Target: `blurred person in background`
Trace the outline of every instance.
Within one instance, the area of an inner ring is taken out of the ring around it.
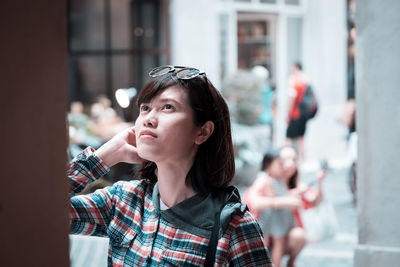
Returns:
[[[91,111],[89,125],[91,131],[105,142],[111,139],[113,136],[127,128],[133,126],[133,124],[125,121],[117,114],[116,110],[112,108],[111,102],[107,97],[103,96],[99,96],[96,102],[91,105],[90,110]]]
[[[298,194],[310,187],[301,181],[299,172],[298,157],[296,150],[292,147],[283,147],[280,152],[280,155],[283,161],[283,167],[284,171],[283,174],[283,178],[289,190],[293,193]],[[317,174],[316,185],[317,183],[317,188],[313,205],[318,205],[323,199],[323,190],[322,185],[327,173],[326,167],[323,166],[322,170]]]
[[[296,150],[292,147],[285,147],[280,150],[280,155],[283,161],[283,179],[291,195],[301,198],[302,202],[302,208],[306,209],[314,207],[318,205],[322,202],[323,198],[323,182],[326,176],[327,171],[325,166],[317,175],[316,181],[317,187],[315,191],[311,186],[301,182],[300,178],[297,154]],[[294,212],[297,226],[303,229],[303,224],[301,220],[300,214],[297,209]],[[306,236],[304,231],[300,234],[299,230],[299,239],[306,241]]]
[[[90,146],[94,148],[98,148],[103,144],[103,140],[94,134],[93,133],[90,128],[90,120],[89,116],[84,113],[84,106],[82,102],[78,101],[73,101],[70,105],[70,110],[67,117],[68,120],[69,144],[68,150],[70,158],[74,157],[82,151],[85,147]]]
[[[348,47],[348,67],[347,96],[347,100],[344,106],[342,114],[340,120],[348,129],[348,155],[351,165],[349,176],[349,183],[353,198],[353,203],[356,204],[357,200],[357,193],[356,195],[357,187],[357,143],[356,120],[356,112],[355,71],[355,38],[356,30],[354,26],[350,32],[350,39]]]
[[[347,86],[347,100],[343,109],[343,112],[339,120],[348,127],[349,136],[356,131],[356,121],[355,117],[356,111],[356,105],[355,96],[356,98],[355,89],[355,50],[355,45],[354,40],[350,40],[348,48],[348,61],[349,61],[348,65]],[[352,31],[355,30],[353,27]]]
[[[262,108],[263,108],[261,113],[259,116],[259,122],[265,125],[269,125],[270,135],[270,140],[273,141],[273,125],[274,119],[276,112],[276,103],[275,94],[273,89],[270,85],[268,81],[269,77],[269,73],[268,69],[259,65],[252,68],[251,72],[256,78],[260,80],[261,88]]]
[[[293,146],[295,145],[298,150],[301,161],[305,160],[304,137],[306,130],[307,118],[301,115],[300,106],[309,84],[309,80],[303,72],[301,63],[297,62],[293,64],[289,81],[289,97],[287,122],[288,124],[286,135],[286,146]]]
[[[79,154],[85,148],[89,146],[95,149],[99,148],[103,144],[119,132],[134,125],[132,123],[124,122],[123,119],[118,116],[116,111],[111,106],[111,102],[106,96],[99,96],[96,102],[86,109],[82,102],[76,101],[71,102],[70,106],[70,110],[68,114],[69,140],[69,157],[72,158]]]
[[[258,219],[264,234],[265,242],[269,246],[273,263],[276,267],[280,267],[282,259],[285,254],[289,254],[289,259],[287,265],[289,267],[293,267],[297,256],[305,244],[304,234],[304,230],[296,226],[293,210],[301,209],[302,203],[298,196],[290,194],[284,179],[284,171],[283,162],[278,151],[272,151],[264,155],[260,173],[250,188],[246,190],[244,199],[248,205],[250,210]]]
[[[240,201],[238,190],[230,184],[234,174],[234,159],[228,108],[224,100],[203,72],[198,69],[166,65],[153,69],[149,74],[152,79],[145,85],[138,96],[137,103],[140,112],[135,125],[119,133],[96,151],[89,147],[69,163],[68,174],[71,185],[71,228],[73,233],[88,235],[105,235],[110,238],[109,255],[109,266],[173,265],[178,266],[272,266],[268,250],[264,245],[261,230],[256,220]],[[76,196],[86,185],[109,171],[109,167],[119,162],[142,164],[140,172],[140,180],[122,181],[88,195]]]

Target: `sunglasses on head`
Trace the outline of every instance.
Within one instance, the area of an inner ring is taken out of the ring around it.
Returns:
[[[169,65],[165,65],[163,66],[157,67],[153,69],[149,72],[149,76],[153,78],[172,72],[176,72],[176,77],[183,80],[187,80],[195,78],[200,75],[205,75],[205,72],[195,68],[191,67],[175,66]]]

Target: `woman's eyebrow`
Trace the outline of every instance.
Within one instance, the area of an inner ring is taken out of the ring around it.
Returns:
[[[173,98],[165,97],[167,98],[163,98],[159,99],[159,102],[163,103],[168,102],[174,102],[176,104],[180,105],[181,103],[175,99]]]

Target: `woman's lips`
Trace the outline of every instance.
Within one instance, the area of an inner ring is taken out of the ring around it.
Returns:
[[[139,133],[139,137],[143,139],[150,139],[157,138],[157,135],[153,132],[148,130],[144,130]]]

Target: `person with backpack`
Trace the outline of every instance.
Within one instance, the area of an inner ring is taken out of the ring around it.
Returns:
[[[98,149],[88,148],[69,163],[68,171],[71,187],[70,212],[72,233],[76,234],[109,236],[108,266],[273,266],[268,250],[264,244],[262,232],[256,220],[241,201],[238,190],[231,185],[235,170],[229,111],[226,103],[221,95],[207,78],[204,72],[194,68],[166,65],[153,69],[149,74],[150,80],[139,93],[137,100],[139,115],[134,126],[118,134]],[[76,195],[89,183],[109,172],[109,168],[119,162],[141,164],[139,180],[121,181],[88,195]]]
[[[293,142],[296,142],[296,146],[301,160],[305,159],[304,137],[306,130],[307,121],[315,116],[317,109],[317,102],[312,88],[307,77],[303,72],[301,63],[297,62],[292,65],[292,73],[289,82],[290,87],[289,94],[289,98],[287,122],[288,124],[286,135],[286,146],[293,146]]]

